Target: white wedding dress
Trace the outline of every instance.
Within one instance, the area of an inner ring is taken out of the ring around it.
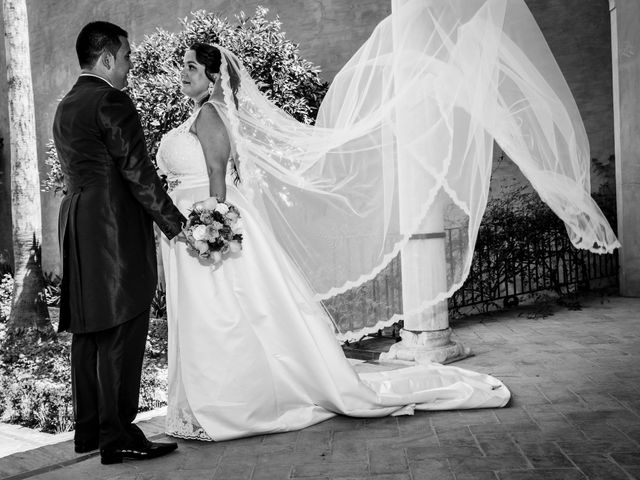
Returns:
[[[358,374],[344,355],[334,335],[332,323],[305,280],[250,201],[242,183],[236,185],[227,174],[227,201],[236,205],[241,213],[244,227],[243,250],[214,269],[190,254],[184,242],[162,240],[162,254],[167,291],[169,387],[166,432],[175,437],[205,440],[225,440],[245,436],[301,429],[339,414],[370,417],[412,413],[414,409],[433,410],[502,407],[509,401],[510,393],[500,381],[490,376],[451,366],[419,365],[382,372]],[[189,131],[198,111],[163,138],[158,153],[158,164],[175,186],[170,195],[178,207],[186,216],[193,203],[209,197],[209,187],[204,155],[197,137]],[[228,121],[223,104],[214,103],[222,119]]]

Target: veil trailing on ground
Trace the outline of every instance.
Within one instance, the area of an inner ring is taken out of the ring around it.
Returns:
[[[335,78],[321,106],[316,126],[301,124],[266,100],[235,55],[223,48],[222,82],[242,190],[251,197],[281,244],[306,277],[321,301],[373,280],[410,242],[410,238],[439,239],[448,231],[459,232],[446,250],[428,249],[415,259],[428,270],[434,262],[445,266],[432,274],[443,278],[438,287],[425,292],[409,314],[415,314],[446,299],[461,286],[470,269],[473,249],[488,196],[494,139],[522,171],[540,196],[565,223],[574,246],[605,254],[619,245],[606,219],[590,196],[590,160],[588,140],[574,99],[532,15],[522,0],[395,0],[392,14],[380,23],[371,36]],[[399,318],[394,311],[384,319],[374,318],[359,325],[339,325],[342,338],[354,338]]]

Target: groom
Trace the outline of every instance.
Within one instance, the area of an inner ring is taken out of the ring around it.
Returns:
[[[120,90],[126,86],[128,72],[132,67],[127,33],[118,26],[105,22],[93,22],[84,27],[77,38],[76,49],[82,73],[70,92],[62,99],[55,114],[53,134],[66,186],[59,213],[59,237],[63,270],[59,330],[72,332],[71,368],[75,423],[75,452],[82,453],[100,448],[102,464],[120,463],[123,458],[144,459],[157,457],[177,449],[177,443],[151,443],[133,422],[137,412],[142,364],[149,323],[150,305],[157,283],[155,247],[152,222],[156,223],[168,238],[176,236],[185,220],[164,190],[146,151],[145,140],[137,112],[130,98]]]

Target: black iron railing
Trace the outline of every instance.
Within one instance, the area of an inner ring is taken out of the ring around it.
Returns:
[[[499,225],[484,226],[477,243],[469,275],[464,284],[449,301],[449,308],[453,313],[461,308],[480,304],[502,302],[505,307],[517,305],[520,297],[542,291],[553,291],[560,295],[580,290],[588,290],[597,286],[616,284],[619,266],[617,253],[611,254],[598,254],[573,247],[565,231],[554,229],[538,232],[525,236],[510,236],[508,230]]]
[[[560,295],[601,286],[617,284],[618,264],[618,254],[601,255],[574,248],[565,231],[551,228],[545,231],[517,232],[508,226],[492,225],[483,225],[479,233],[469,274],[464,284],[448,301],[450,316],[455,317],[468,306],[481,311],[495,308],[516,306],[522,297],[544,291],[553,291]],[[326,308],[345,330],[355,330],[402,313],[402,276],[399,255],[373,280],[357,288],[324,302]],[[461,259],[454,257],[465,252],[468,238],[466,228],[456,228],[445,231],[447,263],[454,268],[460,268]],[[451,270],[447,274],[453,279],[455,271]]]

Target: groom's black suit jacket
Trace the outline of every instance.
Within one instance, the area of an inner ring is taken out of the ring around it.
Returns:
[[[165,191],[147,154],[144,136],[136,109],[128,96],[97,77],[81,76],[71,90],[61,101],[55,114],[53,135],[67,190],[60,206],[59,231],[62,265],[62,286],[59,331],[68,330],[73,333],[86,333],[104,330],[124,323],[149,308],[157,283],[156,253],[152,224],[154,220],[169,239],[179,233],[184,219]]]

